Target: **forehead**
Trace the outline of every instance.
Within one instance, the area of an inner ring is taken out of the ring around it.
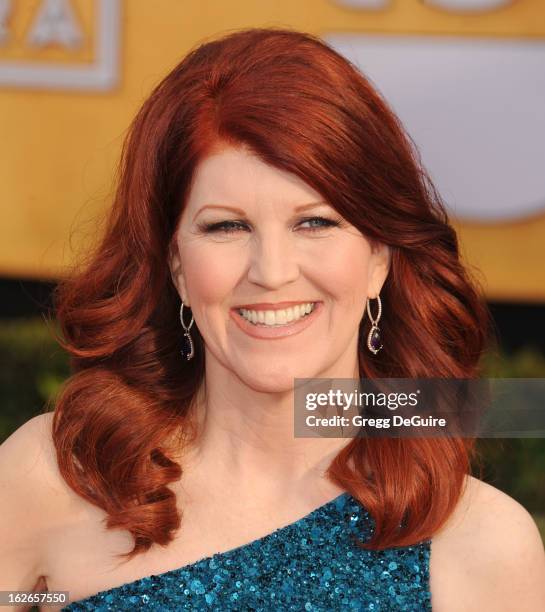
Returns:
[[[205,158],[197,165],[193,182],[187,204],[188,209],[193,210],[205,204],[224,204],[242,207],[248,207],[266,204],[279,204],[295,206],[320,198],[319,194],[300,178],[293,174],[267,164],[249,150],[229,147],[216,152]]]

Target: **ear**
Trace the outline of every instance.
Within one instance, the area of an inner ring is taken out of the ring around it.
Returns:
[[[175,239],[173,239],[170,244],[168,251],[168,264],[172,281],[178,292],[185,306],[190,306],[186,287],[178,245]]]
[[[388,275],[391,263],[391,250],[388,245],[376,242],[372,244],[372,250],[369,269],[368,286],[368,298],[376,298],[379,294],[382,287]]]

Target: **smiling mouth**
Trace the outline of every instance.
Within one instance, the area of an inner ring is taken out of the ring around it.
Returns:
[[[283,309],[267,310],[256,310],[241,308],[234,309],[244,320],[257,327],[279,327],[289,325],[296,322],[312,313],[316,306],[317,302],[307,302]]]

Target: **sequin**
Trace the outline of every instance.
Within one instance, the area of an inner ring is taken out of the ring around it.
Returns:
[[[296,521],[249,543],[164,573],[148,576],[70,603],[60,612],[73,611],[115,612],[141,610],[164,612],[179,610],[205,610],[270,612],[281,610],[323,612],[342,610],[385,612],[431,610],[431,594],[429,590],[429,566],[431,539],[411,546],[391,548],[383,551],[368,551],[358,548],[353,539],[354,534],[360,540],[367,540],[373,531],[373,519],[357,500],[346,492]]]

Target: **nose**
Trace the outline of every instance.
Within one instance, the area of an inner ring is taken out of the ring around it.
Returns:
[[[296,246],[290,238],[284,234],[269,232],[264,236],[252,242],[248,275],[248,280],[253,283],[272,290],[294,281],[298,278],[300,271],[297,255]]]

